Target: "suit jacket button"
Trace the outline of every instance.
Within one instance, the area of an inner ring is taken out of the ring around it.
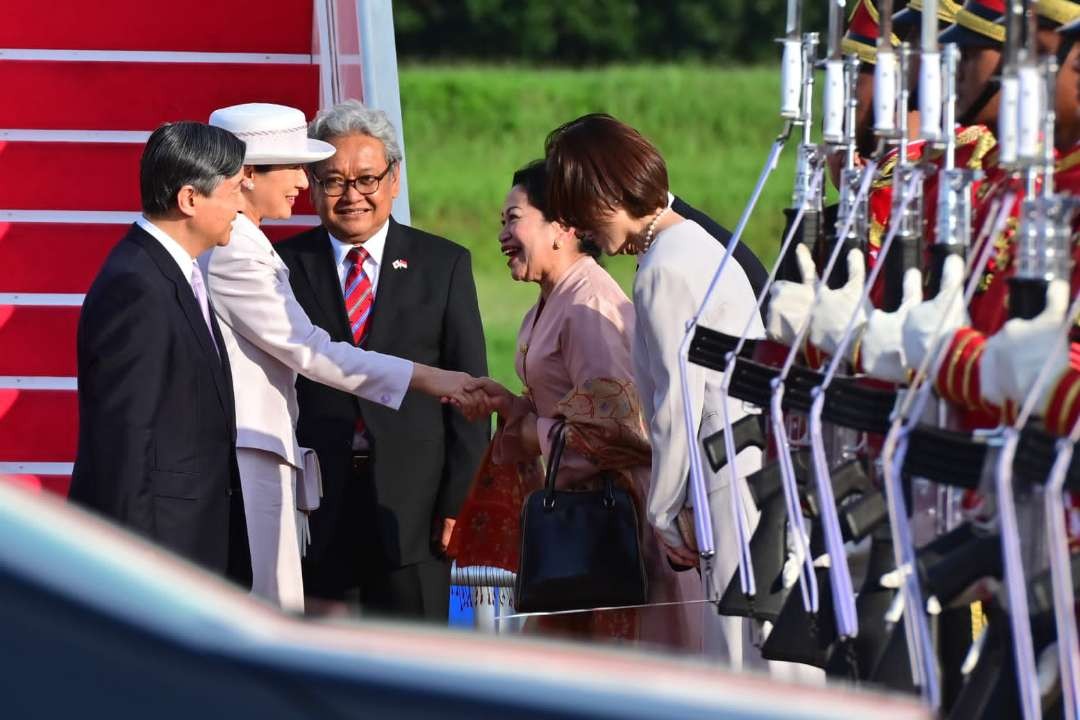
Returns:
[[[386,405],[390,403],[390,396],[387,394],[383,394],[380,399],[382,404]]]

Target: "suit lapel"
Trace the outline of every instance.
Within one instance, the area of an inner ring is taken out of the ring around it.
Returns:
[[[386,347],[393,330],[395,316],[407,278],[408,268],[394,269],[393,262],[399,259],[408,260],[411,243],[407,235],[399,224],[390,217],[386,241],[380,266],[375,300],[372,311],[371,326],[364,343],[365,349],[376,350]]]
[[[221,358],[212,343],[210,333],[188,279],[183,276],[175,261],[156,239],[135,225],[136,235],[132,238],[141,245],[158,267],[162,273],[173,285],[178,303],[201,347],[211,369],[218,395],[227,416],[233,418],[235,413],[230,383],[228,386],[223,372],[227,367],[227,358]],[[219,339],[219,347],[224,348],[223,341]],[[214,320],[211,314],[212,324]]]
[[[315,323],[325,328],[335,341],[353,342],[344,303],[344,299],[330,239],[324,227],[314,230],[303,252],[298,253],[298,258],[307,280],[312,289],[322,315],[321,322]]]

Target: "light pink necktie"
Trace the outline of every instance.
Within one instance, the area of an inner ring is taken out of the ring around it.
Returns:
[[[192,288],[199,305],[211,339],[211,343],[220,356],[220,354],[214,335],[210,317],[210,312],[207,294],[200,270],[197,264],[193,264],[191,279]]]

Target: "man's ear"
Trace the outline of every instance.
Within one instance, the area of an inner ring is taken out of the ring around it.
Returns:
[[[395,199],[399,196],[400,188],[400,162],[395,162],[393,167],[390,171],[390,177],[386,179],[391,180],[391,198]]]
[[[195,208],[198,191],[191,185],[185,185],[178,191],[176,200],[179,211],[184,215],[190,217],[194,217],[196,213]]]

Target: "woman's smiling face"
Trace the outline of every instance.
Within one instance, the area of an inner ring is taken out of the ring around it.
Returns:
[[[537,282],[554,266],[556,251],[553,247],[560,232],[557,224],[546,220],[541,211],[530,203],[525,189],[515,185],[506,196],[501,213],[502,230],[499,235],[500,248],[507,261],[513,280]]]

